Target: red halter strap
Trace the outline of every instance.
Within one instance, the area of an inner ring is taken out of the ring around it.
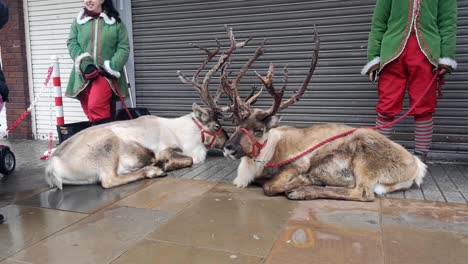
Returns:
[[[212,136],[212,139],[210,143],[207,147],[209,148],[213,147],[212,146],[215,142],[217,138],[217,134],[218,135],[223,132],[221,127],[217,132],[212,132],[204,129],[200,123],[198,122],[196,118],[192,117],[192,119],[201,132],[201,140],[204,145],[205,139],[205,134]]]
[[[260,155],[262,148],[266,145],[267,141],[266,139],[265,142],[263,144],[255,140],[254,136],[246,129],[244,128],[240,128],[248,137],[252,143],[252,149],[250,154],[247,155],[251,157],[251,158],[255,158]],[[258,154],[257,151],[257,147],[258,149]]]

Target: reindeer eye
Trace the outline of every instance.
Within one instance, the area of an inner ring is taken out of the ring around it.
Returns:
[[[257,130],[254,130],[254,136],[259,137],[261,137],[263,134],[263,130],[259,129],[255,129]]]
[[[221,126],[218,124],[214,124],[213,128],[215,129],[213,130],[219,130]]]

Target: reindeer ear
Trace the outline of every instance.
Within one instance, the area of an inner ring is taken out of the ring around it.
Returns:
[[[281,120],[282,116],[278,115],[272,115],[274,116],[267,117],[264,121],[267,128],[268,129],[270,129],[278,126],[279,121]]]
[[[209,114],[208,110],[201,107],[197,104],[195,103],[194,102],[192,106],[192,110],[194,113],[196,118],[202,122],[206,122],[209,121]]]

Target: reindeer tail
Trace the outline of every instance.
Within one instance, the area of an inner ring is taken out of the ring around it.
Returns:
[[[61,178],[57,177],[56,173],[55,172],[55,165],[56,159],[55,157],[51,157],[48,161],[48,163],[45,170],[45,179],[49,186],[52,187],[58,187],[61,191],[63,187]]]

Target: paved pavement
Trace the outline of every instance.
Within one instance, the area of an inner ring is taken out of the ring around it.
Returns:
[[[323,200],[311,201],[290,201],[282,197],[265,197],[257,186],[239,190],[229,183],[235,176],[236,163],[225,159],[216,152],[203,164],[174,172],[165,178],[143,180],[105,191],[98,185],[68,186],[62,191],[48,188],[43,179],[44,162],[38,159],[47,148],[47,142],[8,140],[0,143],[10,145],[17,158],[17,168],[13,174],[2,179],[0,185],[0,212],[6,216],[6,222],[0,226],[0,264],[30,263],[295,263],[466,263],[468,256],[468,165],[430,162],[430,173],[421,189],[414,189],[378,199],[371,203]]]

